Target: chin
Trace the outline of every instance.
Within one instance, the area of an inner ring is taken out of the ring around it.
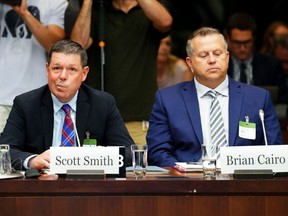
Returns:
[[[58,100],[64,103],[67,102],[66,97],[67,99],[66,95],[65,95],[62,93],[55,93],[57,94],[53,94],[57,97]]]

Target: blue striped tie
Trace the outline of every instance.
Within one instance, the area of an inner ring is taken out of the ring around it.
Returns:
[[[62,106],[63,111],[64,109],[65,114],[65,118],[62,131],[61,144],[61,146],[74,146],[74,138],[75,136],[74,131],[74,127],[73,122],[71,118],[70,111],[71,111],[71,107],[68,105],[70,104],[66,104]]]
[[[213,148],[212,151],[215,155],[216,149],[217,146],[219,151],[220,147],[226,146],[227,142],[222,114],[220,105],[218,100],[216,96],[218,92],[211,90],[207,92],[211,97],[212,99],[210,110],[210,122],[211,140]],[[217,155],[217,158],[219,158],[219,155]]]

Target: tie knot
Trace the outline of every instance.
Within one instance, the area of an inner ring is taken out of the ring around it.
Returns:
[[[212,97],[213,99],[216,98],[217,92],[213,90],[209,90],[206,94]]]
[[[67,116],[68,114],[69,116],[71,108],[69,104],[64,104],[62,107],[62,108]]]

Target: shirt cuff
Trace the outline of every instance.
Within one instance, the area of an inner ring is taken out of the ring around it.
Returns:
[[[37,156],[37,154],[33,154],[35,155],[32,155],[26,158],[23,163],[23,167],[26,169],[27,169],[31,168],[29,166],[29,161],[32,157],[33,158]]]

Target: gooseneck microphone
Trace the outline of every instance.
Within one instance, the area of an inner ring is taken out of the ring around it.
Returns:
[[[266,131],[264,121],[264,112],[261,108],[259,111],[259,115],[262,125],[263,132],[264,136],[265,145],[267,146],[268,145],[267,140]]]
[[[80,140],[79,138],[77,129],[76,124],[76,120],[74,114],[71,112],[70,114],[72,122],[73,122],[74,126],[74,131],[76,136],[77,144],[78,147],[81,147]]]

